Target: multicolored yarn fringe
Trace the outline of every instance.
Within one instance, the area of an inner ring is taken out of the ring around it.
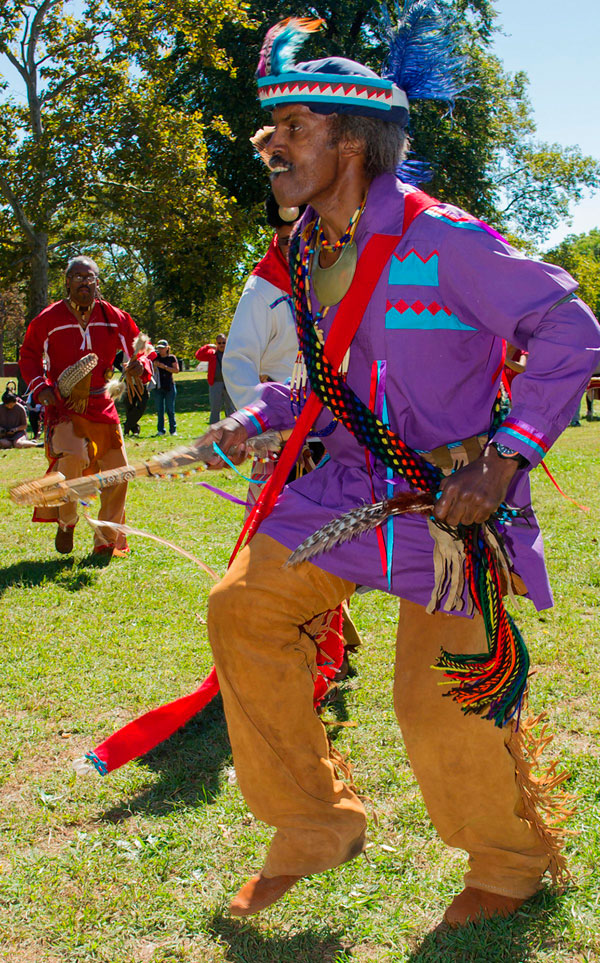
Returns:
[[[472,655],[456,655],[443,650],[437,665],[455,685],[449,692],[465,713],[476,713],[502,726],[518,715],[526,687],[529,664],[528,652],[520,632],[504,606],[499,565],[494,553],[485,538],[482,526],[472,525],[456,533],[465,543],[468,586],[476,608],[483,616],[489,652]],[[307,265],[314,254],[316,234],[314,226],[306,242],[309,257],[301,257],[298,237],[291,252],[292,290],[299,344],[303,353],[312,390],[319,399],[365,448],[418,491],[435,496],[443,476],[440,470],[426,461],[385,424],[357,397],[344,378],[335,371],[326,359],[318,330],[319,312],[313,316],[307,294],[310,282]],[[499,395],[494,406],[491,430],[495,430],[503,415],[504,399]],[[504,520],[508,516],[506,506],[500,506],[497,518]]]
[[[456,654],[442,651],[436,667],[442,669],[449,680],[459,684],[448,692],[457,702],[465,714],[474,713],[483,715],[500,727],[519,714],[530,665],[528,651],[520,632],[503,604],[500,571],[495,557],[485,538],[482,526],[474,525],[464,528],[465,562],[465,574],[472,599],[483,619],[489,647],[488,653],[468,654]]]

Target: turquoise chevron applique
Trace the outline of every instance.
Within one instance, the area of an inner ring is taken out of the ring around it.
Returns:
[[[431,253],[427,258],[423,258],[413,249],[402,259],[395,253],[391,260],[388,284],[393,285],[438,286],[438,252]]]
[[[448,308],[440,305],[435,301],[426,305],[419,300],[409,304],[401,299],[395,303],[387,301],[386,306],[385,325],[386,329],[451,330],[464,330],[475,331],[475,328],[464,323]]]

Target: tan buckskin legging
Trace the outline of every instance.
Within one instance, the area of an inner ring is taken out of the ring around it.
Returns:
[[[265,875],[311,875],[335,866],[361,852],[367,820],[362,803],[344,783],[335,778],[323,725],[313,709],[314,642],[300,628],[312,618],[350,596],[356,586],[307,562],[293,568],[281,568],[290,551],[269,537],[258,533],[237,557],[223,579],[211,592],[208,614],[209,635],[222,693],[239,785],[253,814],[276,829],[263,870]],[[454,652],[479,652],[486,648],[482,618],[469,619],[440,613],[427,615],[424,608],[402,599],[397,640],[395,706],[410,760],[434,826],[447,845],[464,849],[470,857],[466,885],[525,899],[536,892],[550,860],[540,835],[522,816],[522,800],[516,783],[514,762],[505,745],[512,733],[474,715],[465,716],[451,698],[443,698],[439,672],[432,669],[442,646]]]
[[[78,415],[71,421],[63,421],[53,427],[51,435],[52,455],[57,459],[53,467],[54,471],[62,472],[66,479],[78,478],[87,470],[102,471],[121,467],[127,464],[127,457],[118,425],[98,424],[92,423]],[[120,524],[124,523],[127,483],[104,488],[100,494],[99,520]],[[66,502],[55,509],[37,510],[35,516],[40,520],[56,520],[62,529],[75,526],[78,520],[78,507],[76,502]],[[126,536],[107,528],[94,530],[94,546],[113,545],[120,550],[127,546]],[[90,462],[88,438],[74,431],[74,422],[79,432],[87,431],[93,442],[96,453],[94,461]],[[116,437],[120,437],[120,446],[115,448]]]

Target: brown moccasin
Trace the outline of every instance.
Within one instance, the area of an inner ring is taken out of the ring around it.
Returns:
[[[296,883],[303,877],[298,876],[282,875],[271,877],[264,877],[261,873],[254,876],[244,884],[231,902],[229,908],[231,915],[242,917],[252,915],[263,910],[275,902]]]
[[[524,903],[525,899],[516,898],[471,887],[467,887],[454,898],[444,915],[444,921],[452,927],[459,927],[471,923],[476,923],[496,917],[506,918],[514,914]]]
[[[59,526],[56,533],[55,540],[55,547],[56,551],[62,554],[68,554],[73,551],[74,537],[74,528],[71,527],[64,529]]]

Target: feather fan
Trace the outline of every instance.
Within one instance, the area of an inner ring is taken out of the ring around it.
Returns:
[[[388,517],[409,512],[426,513],[433,509],[435,499],[430,493],[402,492],[392,498],[372,504],[365,504],[334,519],[306,538],[290,556],[285,566],[292,566],[313,558],[318,555],[355,538],[383,523]]]
[[[260,78],[272,75],[277,76],[284,72],[294,70],[294,56],[309,34],[318,30],[324,25],[325,21],[320,19],[289,17],[270,28],[265,37],[261,50],[256,76]]]

